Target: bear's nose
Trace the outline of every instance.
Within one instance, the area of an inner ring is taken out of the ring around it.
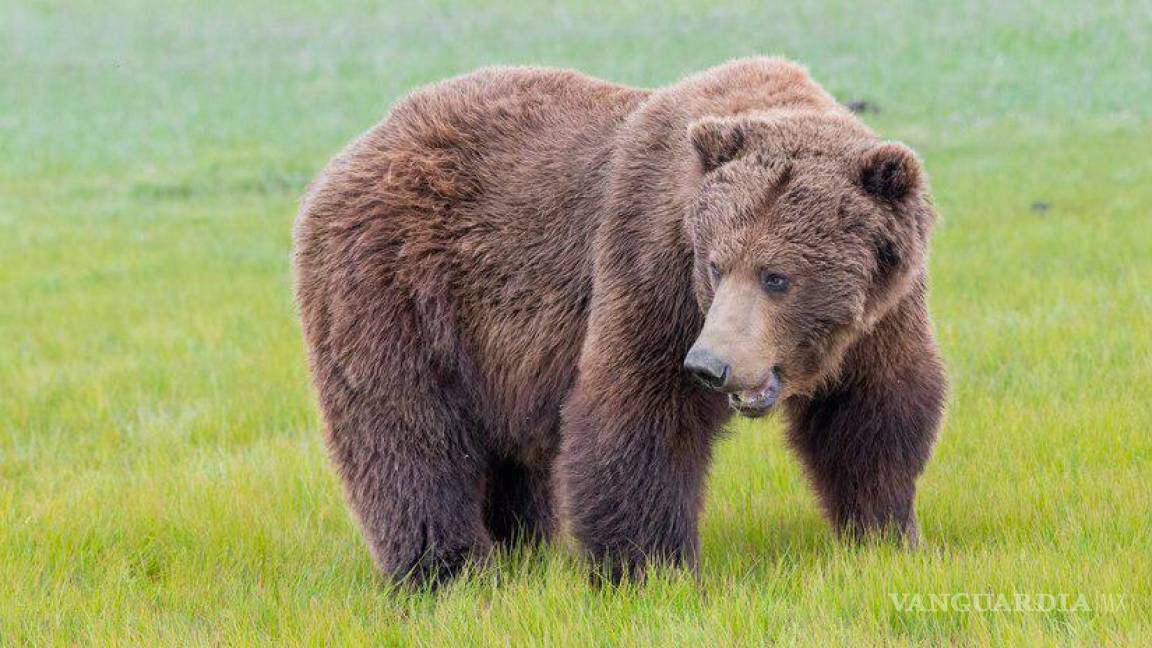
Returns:
[[[685,356],[684,368],[689,372],[702,384],[706,387],[713,390],[719,390],[724,388],[728,382],[731,375],[731,369],[729,365],[718,358],[708,350],[694,348]]]

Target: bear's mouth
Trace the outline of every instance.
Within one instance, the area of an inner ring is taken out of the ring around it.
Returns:
[[[769,412],[778,400],[781,389],[781,385],[777,371],[773,369],[769,373],[765,381],[759,386],[752,389],[729,393],[729,403],[731,407],[743,416],[750,418],[757,418],[763,416]]]

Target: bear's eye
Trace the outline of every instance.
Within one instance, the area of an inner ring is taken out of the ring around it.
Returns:
[[[709,275],[713,283],[719,283],[722,277],[722,274],[718,266],[714,263],[709,263]]]
[[[789,280],[787,276],[767,270],[761,270],[760,275],[761,284],[764,290],[775,293],[781,293],[786,291],[789,286]]]

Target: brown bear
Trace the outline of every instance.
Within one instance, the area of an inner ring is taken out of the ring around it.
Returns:
[[[327,427],[327,443],[377,565],[389,577],[418,583],[439,582],[501,542],[547,540],[563,521],[583,551],[608,579],[639,576],[650,561],[695,566],[699,551],[697,524],[712,446],[732,412],[758,417],[778,403],[790,425],[788,434],[837,530],[850,537],[879,533],[915,541],[914,491],[939,423],[946,386],[926,307],[926,250],[934,218],[919,161],[907,147],[879,139],[795,64],[774,57],[733,61],[657,90],[635,89],[562,70],[504,67],[486,69],[415,91],[331,162],[304,197],[295,229],[296,286],[313,376]]]

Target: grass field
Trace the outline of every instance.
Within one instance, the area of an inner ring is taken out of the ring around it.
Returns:
[[[565,9],[517,2],[344,4],[313,2],[185,2],[17,0],[0,9],[0,644],[355,644],[500,645],[963,644],[1152,644],[1152,59],[1152,2],[866,3],[833,0],[727,5],[685,0],[657,5],[569,3]],[[885,135],[906,141],[924,156],[941,216],[931,261],[933,309],[953,384],[942,440],[922,482],[918,508],[927,546],[914,554],[835,542],[775,422],[737,425],[719,448],[704,522],[701,579],[660,572],[643,588],[593,591],[564,546],[512,557],[436,596],[389,594],[380,586],[327,463],[292,302],[289,273],[290,229],[297,199],[308,179],[344,142],[376,121],[396,97],[422,83],[498,61],[572,66],[616,81],[655,86],[734,56],[776,52],[802,61],[840,99],[866,99],[880,109],[864,117]],[[1034,604],[998,610],[976,595],[1030,596]],[[1051,610],[1043,595],[1066,597]]]

